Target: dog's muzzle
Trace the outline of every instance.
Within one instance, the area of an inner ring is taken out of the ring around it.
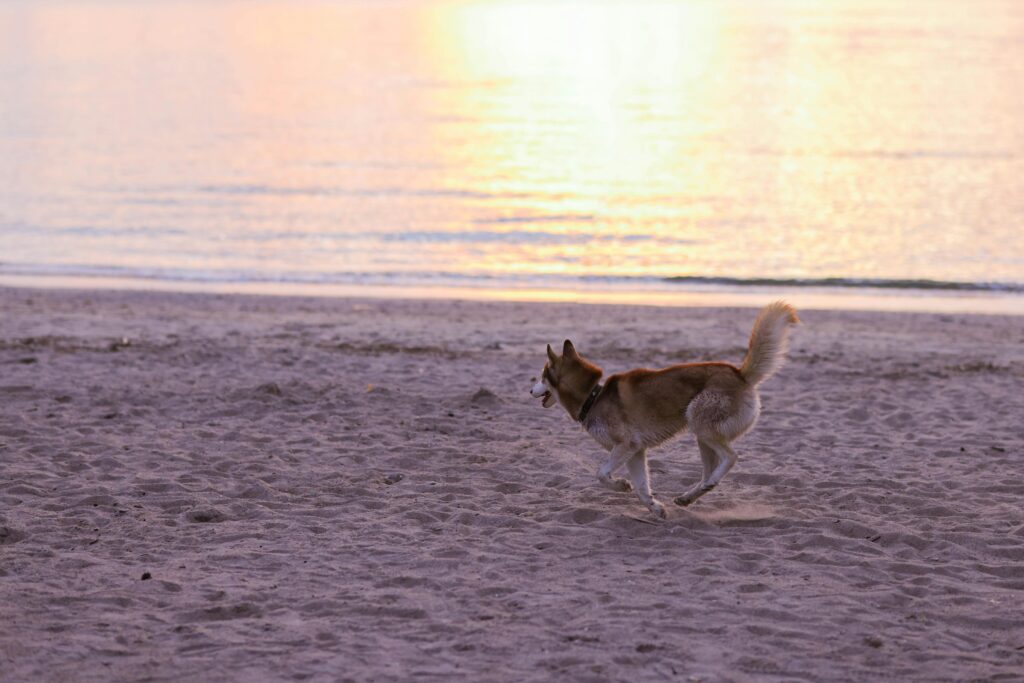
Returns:
[[[542,398],[542,406],[546,408],[550,407],[553,403],[553,396],[551,392],[543,382],[537,382],[531,390],[531,395],[536,398]]]

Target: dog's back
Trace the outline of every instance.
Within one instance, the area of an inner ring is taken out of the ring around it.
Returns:
[[[600,422],[617,441],[634,440],[644,447],[649,448],[660,444],[688,427],[688,410],[694,398],[708,391],[729,396],[737,396],[751,387],[742,377],[738,368],[726,362],[680,364],[657,370],[637,369],[610,376],[607,380],[599,403],[588,417],[587,424]]]

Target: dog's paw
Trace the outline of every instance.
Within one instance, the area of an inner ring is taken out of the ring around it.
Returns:
[[[716,485],[712,484],[710,485],[700,485],[675,498],[673,502],[677,505],[683,507],[689,506],[704,494],[714,489]]]
[[[663,504],[656,500],[652,500],[652,501],[648,506],[649,510],[657,517],[661,519],[667,519],[668,514],[666,509]]]

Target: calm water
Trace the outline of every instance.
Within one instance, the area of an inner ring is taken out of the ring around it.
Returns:
[[[909,286],[917,279],[1024,291],[1024,3],[1012,0],[553,3],[492,1],[471,3],[331,2],[7,2],[0,5],[0,273],[155,277],[181,281],[342,283],[554,288],[593,285],[639,289],[749,280]]]

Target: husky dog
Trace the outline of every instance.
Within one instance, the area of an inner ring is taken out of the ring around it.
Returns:
[[[579,355],[570,340],[565,340],[560,357],[547,345],[548,359],[540,381],[530,390],[533,397],[540,398],[545,409],[557,400],[610,455],[596,473],[600,482],[614,491],[634,491],[650,511],[661,518],[667,517],[664,505],[652,496],[646,451],[688,428],[696,437],[703,466],[702,480],[673,501],[685,507],[713,489],[736,462],[737,456],[730,444],[752,428],[761,410],[757,386],[776,372],[784,362],[790,326],[799,322],[795,309],[785,302],[775,302],[762,309],[755,320],[745,359],[740,367],[724,362],[684,363],[658,370],[636,369],[610,376],[602,387],[602,370]],[[612,477],[623,464],[628,468],[629,480]]]

